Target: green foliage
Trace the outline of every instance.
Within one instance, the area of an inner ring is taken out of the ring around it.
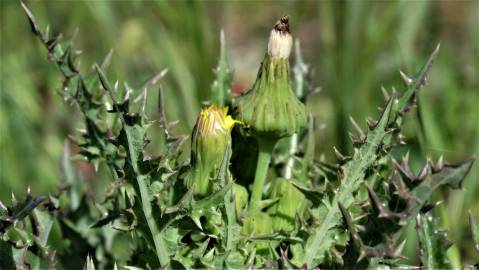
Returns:
[[[292,231],[295,227],[295,221],[296,215],[303,216],[308,204],[308,203],[304,195],[289,181],[285,179],[275,179],[272,184],[270,198],[279,200],[267,210],[273,220],[273,227],[275,231],[288,232]]]
[[[28,191],[25,200],[12,199],[11,206],[0,201],[0,249],[2,268],[70,268],[84,264],[84,269],[107,268],[200,268],[379,268],[411,267],[400,260],[405,243],[400,237],[406,225],[416,218],[422,266],[428,269],[452,267],[444,253],[451,245],[430,210],[436,206],[433,192],[440,188],[460,188],[475,159],[448,165],[441,159],[434,163],[428,160],[418,174],[411,168],[408,155],[398,162],[392,152],[403,146],[402,124],[405,114],[414,109],[420,92],[426,85],[427,77],[439,50],[439,45],[418,74],[411,77],[401,73],[407,89],[384,94],[388,97],[377,121],[368,119],[366,133],[353,121],[358,136],[351,136],[353,148],[351,156],[342,155],[335,147],[337,165],[315,158],[315,121],[311,115],[306,129],[282,141],[273,153],[273,163],[268,163],[277,138],[260,137],[257,141],[240,125],[231,140],[256,142],[241,150],[241,156],[229,160],[236,150],[228,141],[221,149],[222,158],[214,158],[214,173],[207,173],[213,187],[199,197],[194,192],[195,181],[185,186],[186,179],[195,168],[193,162],[184,158],[186,137],[173,132],[165,114],[165,101],[160,88],[158,105],[159,121],[150,121],[145,107],[151,88],[165,73],[160,73],[144,88],[120,87],[118,82],[111,84],[107,71],[112,55],[108,54],[103,63],[84,73],[78,67],[77,55],[70,41],[64,41],[41,30],[28,8],[22,3],[33,32],[47,49],[49,60],[55,64],[63,77],[63,88],[58,92],[66,102],[75,106],[81,114],[84,128],[71,137],[79,150],[76,158],[107,169],[113,179],[101,200],[94,199],[85,189],[71,161],[70,145],[65,143],[61,163],[62,187],[52,195],[34,198]],[[231,78],[222,34],[221,51],[210,102],[220,105],[230,105]],[[302,58],[296,41],[296,63],[293,69],[293,91],[299,101],[307,103],[315,91],[308,80],[311,71]],[[161,129],[163,150],[154,157],[147,152],[149,130],[157,125]],[[258,161],[256,177],[263,179],[259,185],[241,173]],[[471,226],[474,240],[478,243],[477,224],[471,213]],[[249,195],[257,198],[247,205]],[[243,186],[234,182],[241,179]],[[80,257],[71,259],[71,253]]]
[[[448,240],[446,232],[438,228],[437,220],[431,214],[428,213],[424,214],[417,215],[417,228],[420,245],[421,263],[424,269],[449,269],[453,267],[448,261],[446,253],[448,249],[453,243]]]
[[[475,218],[472,213],[469,213],[469,220],[472,234],[474,243],[475,243],[475,248],[479,253],[479,223]]]
[[[227,52],[226,48],[224,31],[222,29],[220,36],[220,53],[217,67],[215,71],[216,77],[211,87],[211,99],[212,103],[217,105],[220,107],[231,106],[231,93],[232,73],[231,73],[227,58]]]

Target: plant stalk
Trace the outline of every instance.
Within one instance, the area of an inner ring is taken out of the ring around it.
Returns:
[[[149,228],[155,245],[156,253],[162,267],[168,266],[169,262],[169,257],[167,253],[166,246],[162,237],[162,233],[159,230],[155,220],[152,215],[151,202],[147,187],[145,180],[142,175],[137,176],[137,181],[140,193],[141,200],[143,213],[147,222]]]
[[[277,141],[276,139],[266,138],[258,138],[259,151],[255,176],[249,210],[252,212],[258,211],[260,210],[260,206],[262,194],[268,170],[272,152]]]
[[[236,221],[236,217],[234,201],[232,199],[232,186],[229,191],[225,194],[224,198],[225,210],[227,218],[227,241],[226,248],[227,252],[236,251],[236,246],[234,242],[235,237],[234,234],[234,227],[237,226]],[[229,164],[231,156],[231,146],[229,146],[224,156],[224,159],[221,165],[220,172],[220,178],[222,187],[226,186],[232,182],[232,179],[228,169]]]

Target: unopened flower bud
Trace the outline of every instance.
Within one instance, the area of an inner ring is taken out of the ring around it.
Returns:
[[[271,192],[270,198],[274,199],[278,198],[279,200],[277,203],[268,209],[268,213],[271,214],[274,231],[288,232],[294,230],[296,215],[302,216],[307,208],[307,201],[303,193],[301,192],[292,184],[288,180],[279,178],[273,182]]]
[[[268,214],[261,212],[256,212],[248,215],[244,223],[243,228],[243,234],[247,236],[254,236],[252,237],[271,235],[273,232],[272,222],[270,217]],[[257,252],[261,253],[269,251],[269,246],[270,240],[258,240],[254,242]]]
[[[239,218],[248,200],[248,192],[245,187],[242,186],[238,184],[234,183],[232,187],[232,192],[235,199],[235,204],[236,214]]]
[[[194,187],[194,195],[205,196],[211,193],[213,185],[210,179],[216,179],[221,165],[225,160],[230,158],[229,150],[231,146],[231,130],[237,121],[231,118],[227,113],[227,108],[219,108],[214,105],[201,109],[192,135],[191,154],[192,171],[191,175],[187,178],[186,184],[188,188]]]
[[[288,16],[284,16],[281,20],[277,22],[271,33],[268,45],[268,50],[262,63],[255,82],[252,88],[245,94],[239,97],[236,103],[237,107],[238,119],[242,121],[247,126],[251,127],[254,133],[261,137],[280,138],[289,136],[300,131],[306,125],[306,110],[304,105],[295,95],[291,87],[289,56],[292,44],[292,38],[289,32]]]

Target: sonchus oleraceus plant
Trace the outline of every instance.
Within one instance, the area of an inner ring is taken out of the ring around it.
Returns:
[[[444,230],[439,227],[431,194],[440,187],[460,188],[475,159],[469,159],[457,164],[447,164],[441,159],[436,162],[427,161],[418,174],[412,171],[406,156],[398,161],[392,157],[391,150],[404,143],[401,127],[404,115],[414,109],[415,100],[426,85],[428,73],[439,51],[437,47],[421,70],[413,76],[401,75],[404,80],[403,91],[383,91],[387,99],[377,119],[367,121],[367,130],[363,130],[353,121],[357,135],[352,136],[354,149],[350,155],[341,154],[336,148],[337,162],[326,162],[315,159],[315,120],[304,105],[315,91],[308,79],[312,75],[308,65],[303,63],[298,42],[293,43],[288,16],[282,17],[272,29],[264,58],[260,65],[255,83],[246,93],[231,100],[231,76],[222,33],[221,51],[210,103],[199,112],[192,134],[190,160],[181,159],[187,136],[173,133],[164,111],[162,89],[159,93],[159,119],[152,121],[145,114],[144,105],[148,98],[147,91],[110,83],[106,72],[111,56],[85,73],[80,71],[72,44],[41,30],[30,10],[22,3],[33,32],[48,51],[49,60],[57,66],[64,79],[59,94],[82,114],[83,129],[70,137],[79,149],[75,157],[106,168],[112,177],[112,182],[102,201],[91,197],[72,164],[69,144],[65,145],[61,166],[63,175],[60,188],[56,194],[35,197],[28,191],[26,198],[19,200],[12,196],[12,203],[0,202],[0,235],[1,267],[6,269],[19,268],[97,268],[129,269],[258,268],[390,269],[417,267],[402,259],[404,242],[400,236],[407,224],[415,221],[419,243],[420,267],[427,269],[452,268],[445,252],[451,244]],[[164,150],[151,157],[146,156],[145,148],[148,142],[148,128],[153,125],[161,125]],[[479,243],[478,224],[472,213],[470,218],[472,239]],[[294,46],[295,62],[291,69],[289,59]]]

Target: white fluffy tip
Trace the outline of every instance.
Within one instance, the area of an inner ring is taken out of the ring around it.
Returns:
[[[278,31],[277,29],[273,29],[271,32],[269,39],[268,46],[268,52],[269,56],[277,58],[289,58],[291,51],[293,43],[292,37],[288,32],[282,31]]]

